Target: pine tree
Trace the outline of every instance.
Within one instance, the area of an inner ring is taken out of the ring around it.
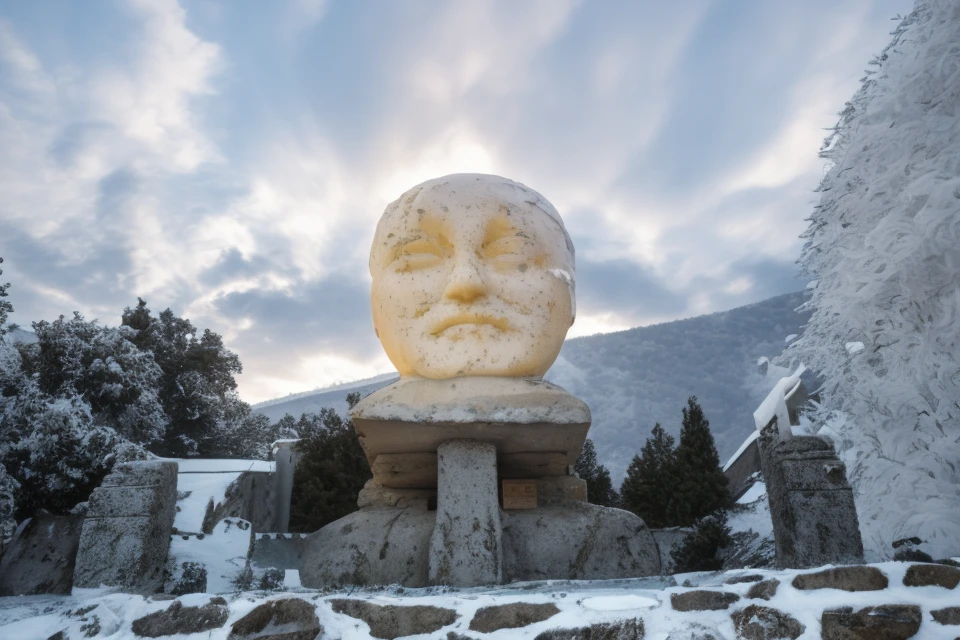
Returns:
[[[188,320],[178,317],[168,308],[154,318],[144,299],[138,299],[138,307],[124,309],[121,323],[132,330],[132,340],[142,351],[150,352],[162,371],[157,395],[170,422],[164,440],[151,446],[151,450],[160,455],[175,457],[224,455],[221,434],[234,428],[242,428],[249,415],[239,404],[244,404],[237,396],[234,375],[242,372],[242,366],[237,355],[225,348],[221,336],[207,329],[198,337],[198,330]]]
[[[726,514],[721,510],[700,519],[696,522],[694,530],[683,542],[678,548],[671,552],[671,556],[674,561],[674,573],[682,573],[696,571],[720,571],[723,567],[723,561],[717,552],[731,544],[730,529],[727,525]]]
[[[595,447],[591,439],[585,439],[581,454],[574,465],[574,469],[578,476],[586,482],[588,502],[602,506],[616,506],[619,502],[619,496],[613,487],[611,478],[608,469],[603,465],[598,463]]]
[[[691,396],[684,410],[679,444],[676,450],[676,485],[670,518],[676,525],[687,526],[693,525],[698,519],[729,506],[731,501],[727,480],[720,467],[719,458],[709,424],[696,398]]]
[[[622,507],[641,517],[650,528],[663,528],[677,524],[671,521],[671,509],[675,491],[676,455],[674,448],[674,439],[657,423],[652,430],[651,435],[645,442],[640,455],[635,455],[628,468],[627,473],[620,490]]]
[[[894,539],[916,536],[930,545],[924,549],[939,558],[960,552],[960,379],[958,372],[960,288],[957,272],[960,261],[960,119],[956,112],[958,85],[955,69],[960,65],[960,13],[955,2],[919,1],[893,34],[893,41],[871,64],[859,90],[846,105],[831,136],[826,139],[820,155],[832,165],[819,186],[821,197],[811,216],[800,264],[810,279],[808,309],[814,311],[800,338],[786,351],[784,361],[800,360],[823,376],[822,402],[809,417],[831,430],[851,478],[866,552],[888,558]]]
[[[372,475],[355,429],[350,420],[343,420],[333,409],[323,408],[319,414],[303,414],[297,424],[302,440],[296,445],[300,457],[295,470],[290,512],[290,531],[311,533],[332,522],[357,510],[357,495]],[[352,393],[346,398],[351,409],[359,400],[359,394]]]

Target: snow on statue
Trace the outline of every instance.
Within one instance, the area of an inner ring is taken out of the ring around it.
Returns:
[[[468,376],[541,377],[555,360],[574,317],[574,247],[555,208],[534,190],[496,175],[457,174],[431,180],[412,188],[388,206],[378,224],[370,256],[374,326],[385,351],[401,375],[440,379]]]

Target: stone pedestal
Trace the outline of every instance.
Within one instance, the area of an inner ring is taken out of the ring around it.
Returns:
[[[863,563],[863,547],[852,491],[847,481],[845,467],[836,456],[831,445],[821,438],[813,436],[797,436],[785,441],[778,440],[775,417],[761,434],[759,440],[762,471],[768,494],[776,547],[777,568],[805,568],[833,564]]]
[[[74,587],[95,588],[102,586],[121,586],[125,592],[149,594],[159,591],[162,586],[175,511],[178,464],[174,462],[135,462],[119,464],[91,495],[88,512],[82,527],[74,575]]]
[[[502,583],[503,574],[502,530],[497,485],[496,447],[491,443],[474,440],[452,440],[438,447],[438,488],[436,521],[430,544],[429,577],[431,584],[467,587]]]
[[[312,588],[339,585],[401,584],[412,588],[439,584],[464,587],[520,580],[553,579],[608,579],[658,575],[661,568],[656,543],[643,521],[629,512],[586,504],[586,483],[572,473],[572,466],[580,454],[591,419],[587,406],[558,387],[541,380],[495,378],[417,379],[404,379],[362,400],[351,414],[374,475],[361,492],[357,503],[362,509],[322,528],[305,541],[300,573],[302,585]],[[538,500],[536,509],[502,510],[499,503],[499,481],[506,479],[536,479]]]

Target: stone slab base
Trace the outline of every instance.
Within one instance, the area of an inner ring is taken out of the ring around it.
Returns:
[[[626,511],[583,503],[568,502],[522,511],[502,511],[504,562],[503,571],[504,581],[547,579],[609,579],[652,576],[661,574],[659,555],[653,536],[641,519]],[[326,526],[305,540],[300,571],[301,582],[305,587],[318,588],[339,585],[376,585],[399,584],[406,587],[429,587],[429,546],[436,522],[436,512],[415,508],[369,508],[351,514]]]

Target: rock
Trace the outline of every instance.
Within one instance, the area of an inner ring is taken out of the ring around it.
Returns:
[[[960,582],[960,569],[940,564],[914,564],[908,568],[903,580],[903,584],[910,587],[939,586],[948,589],[954,589]]]
[[[737,594],[719,591],[696,590],[692,591],[671,594],[671,605],[675,611],[695,611],[718,610],[726,609],[740,598]]]
[[[743,638],[747,640],[758,640],[797,639],[804,631],[806,627],[789,615],[776,609],[757,605],[749,605],[743,609],[735,612],[731,615],[738,638]]]
[[[503,605],[490,606],[481,608],[476,612],[469,626],[469,630],[485,633],[490,633],[502,629],[523,627],[543,621],[557,614],[560,610],[553,603],[542,603],[538,604],[521,602],[516,602]]]
[[[473,440],[453,440],[441,444],[438,449],[438,488],[436,524],[430,540],[429,577],[431,584],[464,587],[499,584],[503,581],[503,535],[498,498],[496,448],[492,443]]]
[[[911,605],[882,605],[874,607],[867,607],[856,612],[850,607],[824,611],[821,618],[821,637],[825,640],[903,640],[913,637],[919,630],[922,620],[922,612],[919,606]]]
[[[363,600],[349,599],[336,599],[328,601],[334,611],[364,621],[370,628],[370,632],[373,637],[390,640],[399,637],[411,635],[431,633],[453,623],[458,617],[454,610],[430,606],[410,606],[376,605]]]
[[[746,575],[733,577],[725,581],[724,584],[731,585],[735,584],[750,583],[758,582],[763,580],[763,576],[759,574],[750,574]]]
[[[133,621],[132,630],[138,636],[155,638],[169,635],[198,633],[222,627],[228,619],[228,610],[223,599],[219,597],[220,602],[216,603],[212,601],[201,607],[184,607],[179,601],[175,601],[168,609],[153,613]]]
[[[83,521],[82,517],[70,516],[39,515],[30,520],[4,549],[0,563],[0,596],[9,596],[47,594],[70,594],[73,583],[76,558]]]
[[[680,548],[689,535],[695,530],[691,527],[672,527],[661,529],[652,529],[651,533],[656,543],[661,564],[661,572],[666,575],[674,573],[674,560],[672,556],[673,552]]]
[[[875,567],[869,566],[842,566],[814,573],[797,575],[792,582],[793,587],[801,590],[824,589],[830,588],[854,592],[859,591],[873,591],[887,588],[889,581],[885,574]]]
[[[372,481],[384,487],[403,489],[433,489],[437,488],[438,461],[436,452],[418,452],[416,453],[382,453],[377,456],[371,465]]]
[[[177,471],[177,462],[149,462],[119,463],[90,497],[88,514],[82,525],[73,586],[84,588],[95,588],[102,585],[122,587],[126,592],[147,594],[159,591],[162,587],[175,511]]]
[[[587,488],[586,481],[578,477],[572,476],[555,476],[537,478],[538,504],[546,506],[570,501],[581,502],[587,502]]]
[[[428,585],[428,550],[437,512],[414,509],[366,509],[355,512],[327,525],[304,540],[300,568],[301,583],[304,587],[317,588],[340,585],[376,585],[399,584],[406,587],[423,587]]]
[[[387,487],[376,483],[375,479],[369,479],[358,494],[358,509],[384,507],[411,508],[427,510],[431,502],[435,505],[437,493],[436,489],[403,489]]]
[[[846,477],[846,470],[829,443],[817,436],[797,436],[785,441],[779,441],[775,417],[762,431],[758,442],[760,450],[762,471],[766,484],[776,546],[776,563],[778,568],[801,568],[862,562],[863,548],[853,494]]]
[[[563,453],[551,452],[519,452],[498,454],[498,469],[502,478],[517,479],[537,479],[551,477],[575,477],[568,476],[569,466],[567,455]]]
[[[257,607],[233,624],[227,640],[315,640],[323,631],[312,604],[298,598],[287,598],[268,602]]]
[[[655,540],[642,519],[628,511],[571,501],[560,505],[551,505],[529,510],[505,511],[503,517],[504,578],[506,582],[554,579],[594,580],[659,575],[661,571],[660,556]]]
[[[960,606],[955,606],[931,611],[931,614],[934,620],[942,625],[960,625]]]
[[[715,635],[713,631],[707,627],[697,623],[689,623],[688,625],[671,632],[666,638],[666,640],[724,640],[719,636]]]
[[[621,621],[601,623],[596,623],[588,627],[573,629],[558,629],[545,631],[537,635],[534,640],[642,640],[644,636],[644,626],[641,618]],[[685,638],[685,640],[707,640],[707,637],[693,639]],[[711,636],[709,640],[717,640]]]
[[[751,586],[746,595],[747,598],[751,598],[769,600],[776,594],[780,582],[776,579],[768,579],[755,584]]]

